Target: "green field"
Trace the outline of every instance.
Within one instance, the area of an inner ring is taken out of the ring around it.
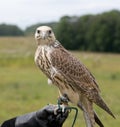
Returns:
[[[15,116],[30,112],[37,110],[42,107],[49,103],[57,104],[58,91],[56,87],[47,85],[47,79],[39,70],[36,66],[34,62],[34,53],[36,49],[36,44],[34,38],[28,37],[15,37],[17,38],[10,37],[6,38],[4,37],[0,37],[0,124],[5,120]],[[115,115],[117,119],[114,119],[105,112],[95,105],[95,109],[106,127],[120,127],[120,54],[113,54],[95,53],[75,52],[71,52],[75,55],[84,63],[95,76],[99,84],[101,90],[101,94],[104,99],[111,109]],[[82,113],[79,109],[79,115],[76,122],[75,127],[85,127]],[[64,127],[70,127],[73,119],[74,113],[72,112],[66,122]]]

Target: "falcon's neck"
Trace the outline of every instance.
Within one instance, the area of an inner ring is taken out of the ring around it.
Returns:
[[[50,44],[38,45],[35,55],[35,62],[39,56],[40,57],[42,58],[40,59],[45,59],[46,57],[50,59],[50,55],[56,48],[60,48],[63,46],[56,40],[54,43]]]
[[[50,38],[43,39],[41,38],[36,40],[37,42],[38,47],[40,45],[53,45],[56,41],[56,39]]]
[[[55,40],[54,42],[50,42],[50,40],[48,44],[48,42],[43,40],[43,41],[38,42],[38,47],[45,48],[50,47],[48,48],[53,48],[61,46],[60,47],[62,46],[59,41]]]
[[[51,44],[44,44],[38,45],[35,55],[35,62],[38,58],[39,57],[42,59],[40,60],[45,59],[45,57],[49,57],[47,56],[52,52],[54,48],[53,47],[54,44],[53,43]]]

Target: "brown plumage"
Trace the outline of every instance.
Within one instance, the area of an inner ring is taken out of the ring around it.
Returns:
[[[97,105],[103,109],[108,113],[115,118],[111,111],[110,110],[101,97],[99,88],[96,82],[94,77],[84,65],[75,57],[69,52],[57,41],[51,28],[46,26],[40,26],[42,27],[38,27],[35,34],[35,38],[37,42],[38,46],[35,55],[35,61],[37,65],[42,71],[52,82],[52,83],[58,87],[62,95],[66,94],[70,101],[75,104],[83,111],[87,127],[95,127],[95,122],[101,127],[103,127],[103,125],[96,114],[93,109],[93,103],[97,104]]]

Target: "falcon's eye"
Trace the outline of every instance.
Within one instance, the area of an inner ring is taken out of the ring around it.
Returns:
[[[53,32],[50,30],[47,32],[50,34]]]
[[[40,30],[37,30],[38,35],[40,32]]]

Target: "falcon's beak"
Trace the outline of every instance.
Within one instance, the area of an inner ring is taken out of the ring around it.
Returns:
[[[47,37],[47,36],[46,32],[42,32],[41,34],[41,38],[44,39],[48,38]]]

